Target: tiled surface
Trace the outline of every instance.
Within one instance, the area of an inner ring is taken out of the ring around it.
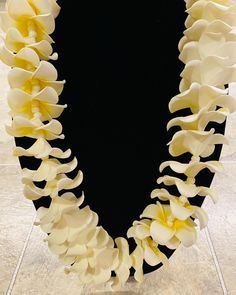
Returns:
[[[7,84],[6,75],[8,68],[1,64],[0,69],[0,138],[4,140],[0,143],[0,249],[0,295],[10,294],[17,295],[56,295],[104,294],[109,295],[107,287],[103,285],[96,288],[91,287],[83,288],[79,286],[75,277],[65,276],[62,267],[54,256],[50,254],[43,240],[44,234],[36,227],[32,227],[35,215],[32,203],[24,199],[22,195],[22,185],[20,179],[20,172],[18,160],[12,156],[13,140],[4,132],[4,125],[10,121],[6,99]],[[147,275],[144,283],[140,286],[130,280],[124,290],[115,294],[120,295],[138,294],[151,295],[203,295],[223,294],[236,295],[236,185],[235,181],[236,171],[236,113],[228,117],[226,135],[230,140],[230,145],[223,148],[221,159],[224,163],[225,171],[215,175],[212,185],[220,195],[220,201],[214,206],[210,200],[206,200],[204,207],[209,214],[209,223],[208,228],[200,233],[197,244],[187,249],[181,246],[170,260],[170,268],[163,268]]]
[[[236,206],[235,202],[236,192],[235,178],[236,172],[236,163],[228,163],[223,165],[226,167],[224,172],[215,176],[214,187],[219,194],[220,198],[217,204],[213,206],[211,205],[209,199],[204,205],[211,218],[210,218],[208,226],[211,240],[214,247],[217,258],[224,277],[225,284],[228,290],[236,290],[236,214]]]
[[[19,174],[15,174],[5,175],[1,174],[0,179],[0,254],[0,295],[5,294],[14,273],[20,256],[34,219],[35,214],[31,202],[29,202],[22,197],[22,186]]]

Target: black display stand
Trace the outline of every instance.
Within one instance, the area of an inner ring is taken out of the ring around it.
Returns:
[[[54,64],[58,70],[60,79],[66,79],[67,83],[60,98],[60,103],[67,103],[68,107],[60,118],[64,128],[65,140],[50,141],[53,146],[58,146],[64,149],[71,148],[79,163],[78,167],[84,172],[84,180],[81,186],[73,191],[79,197],[82,189],[85,193],[86,202],[99,216],[100,223],[112,237],[124,236],[134,220],[138,219],[144,208],[153,201],[149,197],[152,190],[157,187],[156,180],[160,175],[158,169],[161,162],[174,159],[186,162],[190,160],[190,153],[176,158],[169,156],[167,144],[179,128],[173,128],[167,133],[166,126],[168,121],[178,115],[190,114],[190,109],[173,114],[169,114],[168,105],[171,98],[179,92],[180,73],[184,67],[178,59],[178,42],[183,33],[185,17],[185,2],[180,0],[144,2],[114,2],[110,3],[82,1],[77,2],[75,10],[72,1],[57,1],[63,9],[56,21],[56,30],[53,36],[55,43],[54,50],[59,53],[59,59]],[[197,184],[210,186],[213,176],[208,170],[204,170],[197,177]],[[38,166],[38,162],[33,158],[20,157],[21,166],[33,169]],[[49,206],[50,198],[43,198],[34,202],[36,207]],[[17,145],[27,147],[34,141],[26,138],[16,139]],[[206,129],[216,128],[216,132],[223,133],[225,125],[209,124]],[[218,145],[214,153],[207,160],[219,159],[222,145]],[[200,205],[204,198],[198,197],[190,201]],[[164,247],[160,248],[169,256],[174,252]],[[159,267],[152,268],[145,264],[144,271],[149,272]],[[177,175],[167,168],[164,174]],[[173,186],[167,188],[171,193],[175,193]],[[130,241],[131,251],[135,245]]]

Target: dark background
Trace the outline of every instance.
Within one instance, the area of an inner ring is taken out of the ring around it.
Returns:
[[[121,2],[109,3],[101,2],[78,1],[75,8],[70,1],[57,1],[62,8],[61,12],[56,22],[56,30],[53,36],[55,43],[55,51],[59,53],[59,60],[54,63],[59,72],[60,79],[66,79],[67,83],[60,98],[60,103],[67,103],[68,107],[60,118],[67,139],[49,142],[66,150],[69,146],[79,162],[78,166],[84,173],[83,185],[73,191],[79,196],[82,189],[85,193],[86,199],[85,203],[98,213],[100,222],[112,237],[124,236],[134,220],[138,219],[146,205],[153,202],[149,197],[152,190],[157,187],[156,180],[160,175],[158,169],[161,162],[171,159],[167,145],[178,128],[172,128],[167,134],[166,125],[173,116],[190,114],[189,109],[170,115],[168,109],[168,104],[171,98],[179,92],[178,88],[180,80],[179,75],[184,66],[178,59],[178,43],[183,33],[186,15],[184,1],[172,0],[171,1]],[[197,183],[209,186],[214,175],[208,171],[202,171],[197,178]],[[38,163],[30,158],[21,157],[22,167],[37,167]],[[49,205],[51,198],[43,198],[35,202],[36,207]],[[18,145],[29,146],[32,140],[24,138],[15,140]],[[216,152],[207,159],[218,159],[222,146],[217,146]],[[224,125],[210,125],[207,129],[214,126],[218,132],[224,133]],[[185,162],[189,161],[191,155],[187,154],[176,159]],[[201,204],[203,197],[193,199],[193,203]],[[168,256],[173,252],[161,246]],[[175,175],[171,170],[166,169],[165,174]],[[145,272],[155,270],[145,265]],[[174,194],[175,188],[167,187]],[[135,246],[130,240],[131,250]]]

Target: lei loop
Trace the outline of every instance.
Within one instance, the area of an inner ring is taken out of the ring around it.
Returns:
[[[37,200],[44,196],[51,196],[50,208],[38,208],[38,220],[35,224],[40,226],[43,231],[48,234],[46,239],[49,248],[65,266],[65,273],[77,272],[79,279],[83,284],[91,283],[95,284],[110,281],[112,270],[117,275],[111,283],[112,290],[118,290],[129,279],[131,266],[135,271],[134,278],[139,282],[143,281],[143,261],[152,266],[162,263],[167,265],[168,259],[159,248],[159,244],[175,250],[181,242],[186,247],[193,245],[197,239],[196,223],[193,219],[198,219],[201,229],[207,225],[208,218],[206,212],[200,207],[191,205],[191,198],[197,196],[210,196],[213,202],[217,202],[217,195],[211,188],[195,185],[195,177],[202,169],[208,169],[213,173],[221,171],[224,166],[218,161],[200,161],[214,153],[215,145],[229,143],[223,134],[216,134],[214,129],[204,131],[209,122],[223,123],[228,115],[236,110],[236,101],[229,93],[228,84],[236,81],[236,31],[236,3],[232,0],[185,0],[188,16],[185,23],[186,27],[183,38],[179,41],[180,59],[185,65],[181,74],[180,93],[170,100],[169,109],[171,113],[184,109],[189,108],[193,114],[182,117],[175,117],[168,122],[167,131],[174,126],[180,127],[168,144],[170,156],[176,157],[188,152],[192,155],[189,164],[171,160],[161,163],[159,169],[161,173],[167,166],[176,173],[185,175],[186,179],[165,175],[158,178],[156,183],[177,187],[179,196],[171,195],[166,188],[157,188],[152,191],[151,198],[158,201],[147,206],[139,217],[127,231],[127,238],[133,238],[137,246],[131,254],[127,239],[119,236],[114,241],[102,226],[98,225],[98,215],[87,206],[83,207],[84,196],[75,196],[70,190],[80,185],[83,180],[83,173],[79,169],[75,179],[68,178],[67,174],[77,168],[77,159],[62,164],[59,160],[70,157],[71,149],[64,151],[50,145],[50,141],[58,138],[63,139],[62,126],[58,118],[67,106],[58,104],[65,81],[57,81],[57,69],[49,62],[58,58],[57,53],[53,53],[51,33],[55,30],[55,18],[59,15],[60,8],[56,0],[7,0],[6,11],[0,14],[1,27],[4,32],[4,44],[0,50],[0,59],[11,68],[8,78],[10,87],[7,98],[12,118],[12,124],[6,127],[8,133],[15,137],[28,137],[36,139],[33,145],[27,149],[17,146],[12,153],[16,156],[34,157],[41,160],[38,170],[23,169],[24,196],[30,200]],[[39,188],[36,183],[43,181],[47,184],[43,188]],[[69,192],[60,194],[61,189]],[[167,201],[164,205],[160,201]]]

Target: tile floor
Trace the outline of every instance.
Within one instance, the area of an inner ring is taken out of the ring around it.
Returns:
[[[8,71],[6,66],[0,63],[0,188],[0,295],[56,295],[111,294],[104,284],[96,288],[84,288],[78,284],[75,277],[71,276],[67,277],[63,273],[63,268],[58,262],[56,258],[50,254],[43,240],[44,235],[33,223],[35,219],[35,212],[32,204],[23,198],[19,164],[18,160],[12,156],[13,140],[4,131],[4,125],[10,121],[6,99],[6,94],[8,87],[6,76]],[[120,295],[138,294],[147,295],[218,295],[223,294],[236,295],[236,185],[235,181],[236,171],[236,113],[228,117],[226,135],[231,141],[230,146],[224,146],[221,158],[225,167],[224,172],[215,175],[212,186],[220,195],[220,201],[214,206],[208,198],[204,204],[204,208],[208,211],[210,220],[207,229],[200,232],[197,244],[190,248],[179,247],[175,254],[171,259],[169,268],[163,268],[146,276],[145,281],[140,287],[131,279],[122,291],[115,294]]]

